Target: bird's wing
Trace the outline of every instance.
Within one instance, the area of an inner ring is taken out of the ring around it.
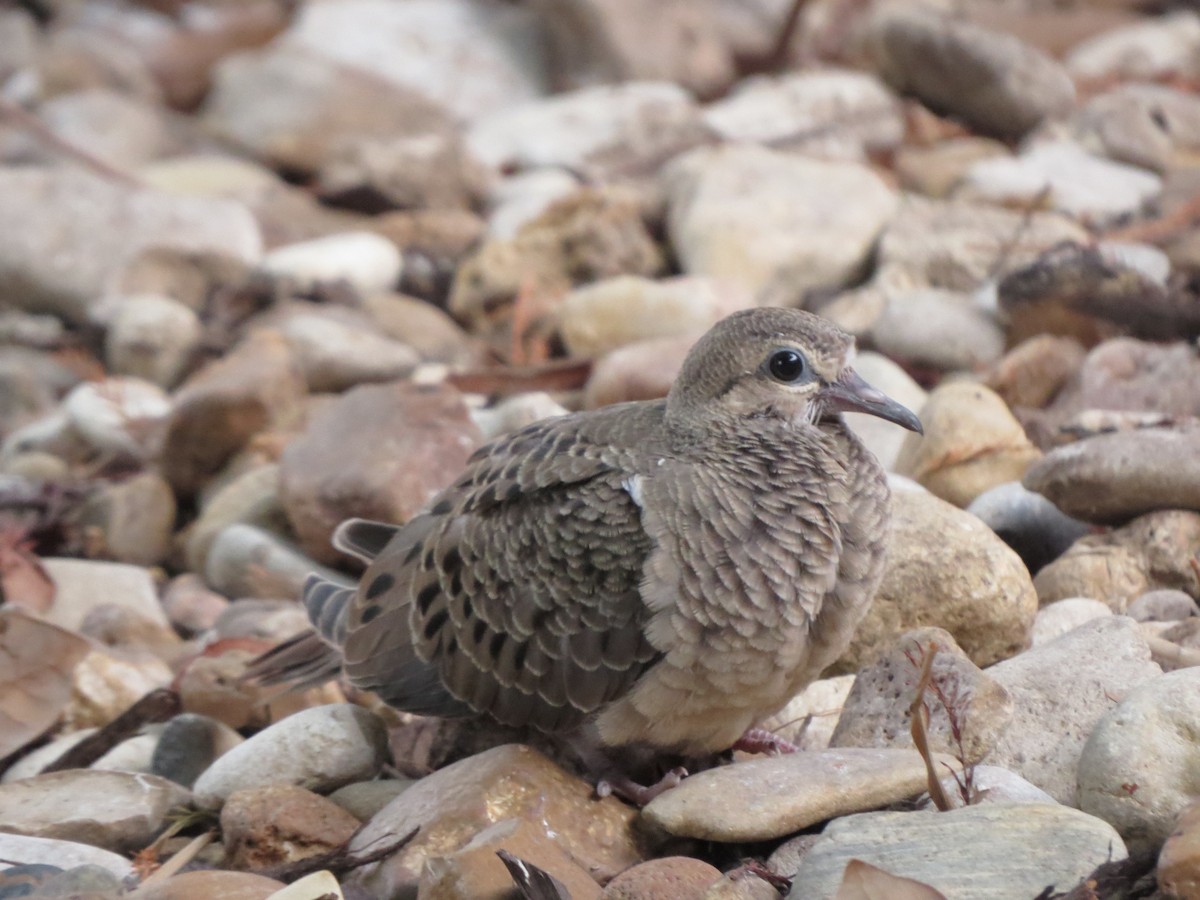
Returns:
[[[549,731],[569,728],[627,689],[657,655],[643,634],[647,612],[639,590],[644,562],[651,548],[629,486],[642,451],[632,451],[631,437],[655,425],[653,409],[646,422],[598,415],[549,419],[512,434],[476,454],[460,479],[435,499],[428,511],[400,530],[366,572],[349,614],[344,652],[347,675],[358,685],[376,691],[398,708],[448,714],[470,710],[488,713],[507,725],[531,725]]]

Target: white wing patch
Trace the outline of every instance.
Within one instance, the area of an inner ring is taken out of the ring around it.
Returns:
[[[633,501],[640,508],[644,508],[643,490],[644,482],[643,476],[639,475],[634,475],[622,481],[622,485]]]

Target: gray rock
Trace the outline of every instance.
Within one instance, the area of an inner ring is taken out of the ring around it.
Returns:
[[[1149,428],[1133,431],[1098,435],[1051,451],[1026,472],[1023,485],[1044,495],[1067,514],[1087,521],[1107,524],[1123,522],[1154,510],[1176,508],[1200,511],[1200,428],[1180,429]]]
[[[1178,815],[1194,798],[1200,787],[1200,742],[1195,740],[1196,723],[1200,721],[1200,668],[1194,667],[1168,672],[1137,687],[1097,723],[1081,752],[1078,768],[1079,808],[1112,824],[1123,837],[1131,855],[1147,858],[1157,855],[1162,844],[1172,832]]]
[[[872,665],[860,671],[843,706],[830,746],[835,748],[858,747],[913,747],[911,710],[925,657],[930,652],[935,652],[929,685],[922,698],[930,713],[927,731],[930,749],[953,756],[964,755],[964,762],[973,763],[984,758],[1012,717],[1013,701],[1006,690],[971,662],[949,633],[934,626],[907,632]]]
[[[197,804],[208,809],[219,808],[227,797],[236,790],[273,784],[292,784],[318,793],[331,791],[345,784],[374,777],[387,757],[387,740],[385,727],[379,718],[363,708],[349,704],[334,704],[304,710],[275,723],[222,755],[196,780],[194,792]]]
[[[1061,802],[1073,806],[1076,795],[1076,771],[1083,744],[1098,721],[1131,689],[1162,674],[1160,667],[1150,660],[1150,651],[1135,622],[1120,615],[1090,621],[1061,637],[989,668],[986,672],[1009,691],[1015,702],[1013,720],[988,757],[988,763],[1011,769]]]
[[[1161,589],[1146,592],[1132,601],[1126,611],[1126,615],[1140,622],[1166,622],[1179,621],[1200,615],[1200,606],[1195,599],[1183,591],[1174,589]]]
[[[896,875],[920,881],[957,900],[1028,900],[1052,885],[1056,891],[1069,891],[1101,863],[1126,857],[1120,837],[1105,821],[1059,805],[997,804],[968,807],[947,812],[880,812],[851,816],[832,822],[802,861],[793,879],[789,900],[826,900],[836,895],[847,862],[857,858]]]
[[[183,713],[174,717],[164,726],[156,744],[150,763],[150,772],[188,788],[192,787],[198,777],[218,758],[244,740],[237,732],[223,723],[209,717],[193,713]]]
[[[1014,481],[999,485],[980,494],[967,507],[967,511],[981,519],[1020,556],[1031,573],[1035,574],[1044,566],[1062,554],[1078,539],[1091,531],[1087,524],[1067,515],[1045,497]]]
[[[132,853],[144,848],[165,827],[167,815],[190,801],[191,793],[176,784],[152,775],[78,769],[40,775],[0,785],[0,830],[25,836],[75,841],[122,853]]]
[[[725,842],[744,842],[779,838],[836,816],[885,806],[918,794],[926,785],[925,762],[915,750],[889,749],[831,749],[737,762],[691,775],[675,788],[659,795],[641,811],[643,819],[649,824],[675,836]],[[940,754],[935,759],[950,766],[956,765],[951,758]]]
[[[1004,352],[1005,340],[1003,330],[992,316],[974,304],[968,295],[940,289],[919,289],[891,295],[884,309],[869,331],[871,342],[882,352],[890,356],[950,371],[963,370],[970,371],[995,362]]]
[[[951,776],[942,777],[941,784],[946,796],[956,808],[966,805],[977,805],[1025,803],[1052,804],[1056,802],[1053,797],[1010,770],[1002,767],[989,765],[974,765],[971,770],[971,778],[968,786],[964,777],[962,784]],[[962,796],[964,788],[970,798],[970,804],[965,803]],[[933,808],[931,801],[922,806],[927,809]]]
[[[1032,639],[1032,645],[1036,647],[1052,641],[1089,621],[1113,615],[1113,611],[1103,602],[1089,598],[1079,597],[1061,599],[1042,607],[1039,611],[1034,623]]]
[[[339,788],[329,795],[329,799],[361,821],[367,821],[416,782],[407,778],[388,778],[371,781],[354,782]]]
[[[876,70],[897,90],[914,94],[936,111],[952,114],[982,132],[1001,137],[1019,138],[1046,118],[1069,111],[1076,97],[1073,83],[1063,66],[1047,55],[1011,35],[992,31],[967,21],[930,13],[917,7],[885,7],[870,23],[867,41]]]
[[[696,149],[674,160],[661,175],[668,199],[668,231],[684,272],[734,280],[755,294],[777,281],[797,298],[808,288],[843,286],[863,270],[878,235],[897,208],[898,196],[872,170],[862,165],[805,158],[750,145]]]
[[[1075,375],[1063,388],[1048,408],[1056,421],[1063,421],[1089,410],[1104,410],[1159,413],[1177,417],[1200,416],[1200,355],[1195,346],[1185,342],[1164,344],[1127,338],[1116,338],[1104,342],[1092,349]]]
[[[340,575],[306,556],[299,548],[275,534],[249,524],[232,524],[218,532],[210,545],[205,561],[204,576],[206,583],[217,592],[230,597],[298,597],[309,574],[318,573],[338,579]]]
[[[26,836],[16,834],[0,833],[0,860],[19,860],[22,865],[49,865],[65,869],[81,866],[99,866],[118,878],[124,879],[134,874],[132,863],[122,855],[81,842]],[[11,867],[6,863],[0,863],[0,871]]]
[[[74,166],[40,170],[32,167],[0,170],[0,233],[0,301],[33,312],[53,313],[74,324],[87,323],[94,304],[121,271],[148,247],[168,247],[199,254],[209,253],[252,262],[261,254],[261,239],[257,223],[245,207],[232,201],[168,194],[132,188],[94,176]],[[62,209],[73,209],[73,215],[62,216]]]

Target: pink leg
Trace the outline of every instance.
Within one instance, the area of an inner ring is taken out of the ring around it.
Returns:
[[[732,750],[740,750],[744,752],[776,756],[798,752],[800,747],[763,728],[751,728],[733,745]]]
[[[624,776],[612,776],[600,779],[596,785],[596,795],[602,798],[615,795],[639,807],[644,807],[660,794],[677,786],[688,774],[687,770],[680,766],[672,769],[655,784],[647,786],[641,785]]]

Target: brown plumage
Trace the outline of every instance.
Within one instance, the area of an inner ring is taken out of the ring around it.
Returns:
[[[721,751],[782,706],[844,650],[879,584],[889,526],[889,495],[881,466],[842,422],[841,410],[865,411],[920,431],[916,416],[863,383],[852,371],[853,340],[833,325],[806,312],[758,308],[730,316],[715,326],[693,349],[668,397],[544,420],[498,440],[475,453],[463,475],[401,528],[353,520],[340,527],[334,542],[370,563],[356,590],[311,580],[304,598],[326,648],[337,648],[347,678],[400,709],[435,715],[487,714],[506,724],[560,733],[582,728],[609,746],[642,744],[687,755]],[[310,636],[282,648],[255,669],[270,680],[329,675],[338,662]]]

